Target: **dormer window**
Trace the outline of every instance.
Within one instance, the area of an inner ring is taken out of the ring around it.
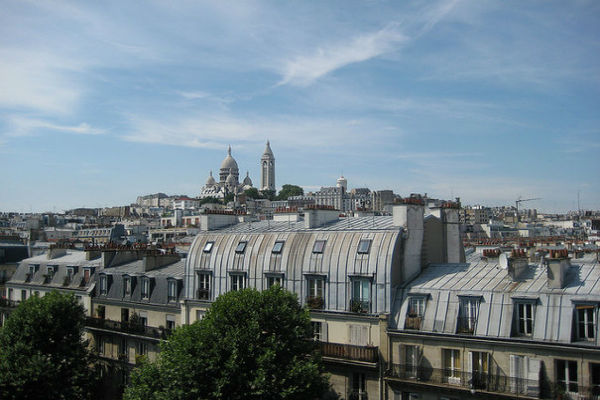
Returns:
[[[83,270],[83,282],[84,284],[88,284],[91,276],[94,273],[95,269],[94,267],[85,267]]]
[[[67,266],[67,278],[68,276],[69,280],[72,280],[74,276],[77,272],[77,266]]]
[[[283,246],[285,242],[283,241],[276,241],[273,247],[272,252],[274,254],[280,254],[282,251]]]
[[[176,301],[177,299],[177,281],[173,279],[172,279],[168,281],[168,301]]]
[[[534,323],[535,307],[535,300],[528,300],[519,300],[515,302],[514,309],[514,323],[513,334],[517,336],[523,336],[527,337],[532,336],[533,332]]]
[[[123,279],[124,295],[126,296],[130,296],[132,292],[132,278],[129,276],[125,276]]]
[[[108,280],[106,275],[105,274],[101,274],[99,278],[100,282],[100,294],[102,295],[106,295],[107,293],[107,286]]]
[[[326,242],[325,240],[316,240],[313,246],[312,254],[322,254],[325,246]]]
[[[360,240],[357,251],[358,254],[368,254],[370,250],[371,242],[371,240],[369,239],[363,239],[361,240]]]
[[[141,295],[142,299],[149,299],[150,285],[150,279],[146,277],[143,277],[141,281]]]
[[[203,252],[206,253],[210,253],[212,250],[214,243],[213,241],[210,241],[206,243],[203,249]]]
[[[588,340],[592,341],[596,337],[597,315],[597,306],[594,304],[577,304],[575,307],[575,330],[576,328],[575,336],[577,340]]]
[[[457,329],[457,333],[464,334],[469,334],[471,335],[475,333],[478,315],[478,311],[481,297],[459,297],[459,313]]]
[[[422,322],[424,316],[426,300],[424,296],[410,296],[408,300],[408,304],[407,313],[405,321],[405,329],[413,329],[420,330]]]

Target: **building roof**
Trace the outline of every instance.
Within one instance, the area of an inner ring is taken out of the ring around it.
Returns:
[[[425,295],[427,300],[421,330],[456,335],[460,296],[480,298],[477,322],[474,335],[505,338],[513,337],[514,304],[519,301],[532,301],[535,305],[533,340],[569,343],[573,341],[572,332],[572,324],[575,306],[579,302],[592,302],[600,305],[600,271],[596,254],[586,254],[583,258],[571,260],[571,266],[567,273],[564,288],[549,288],[546,268],[544,264],[530,264],[521,278],[513,280],[495,259],[483,260],[479,253],[471,253],[464,264],[429,265],[415,279],[397,290],[391,323],[399,329],[404,329],[408,306],[408,297],[416,295]],[[584,344],[597,345],[596,341]]]

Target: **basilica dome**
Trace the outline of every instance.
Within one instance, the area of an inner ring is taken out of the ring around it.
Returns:
[[[235,172],[239,171],[237,163],[233,157],[231,155],[231,147],[229,146],[227,155],[223,161],[221,165],[221,169],[223,172],[223,170],[227,171],[232,170]]]

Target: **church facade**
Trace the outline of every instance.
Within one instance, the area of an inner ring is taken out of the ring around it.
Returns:
[[[222,199],[227,195],[232,193],[237,194],[253,187],[253,183],[247,170],[246,176],[240,183],[239,176],[239,168],[237,163],[231,153],[231,146],[228,146],[227,155],[222,162],[219,170],[218,181],[213,177],[213,173],[211,170],[207,180],[199,195],[200,198],[212,197]],[[260,190],[275,190],[275,159],[268,140],[266,147],[261,159],[261,185]]]

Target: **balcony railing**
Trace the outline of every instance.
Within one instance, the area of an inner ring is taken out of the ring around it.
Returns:
[[[103,329],[126,333],[134,334],[144,336],[160,339],[166,339],[171,332],[170,329],[150,327],[142,325],[138,323],[122,322],[99,318],[87,317],[86,322],[87,327]]]
[[[353,298],[350,302],[350,308],[351,312],[358,313],[369,313],[370,311],[370,303],[369,301],[365,301],[354,299]]]
[[[208,300],[210,297],[210,290],[208,289],[197,289],[196,294],[196,298],[202,300]]]
[[[407,316],[405,320],[405,324],[404,329],[410,329],[419,330],[421,329],[421,325],[422,317],[418,316]]]
[[[323,309],[325,305],[324,300],[321,296],[307,296],[306,299],[306,303],[309,309]]]
[[[19,301],[4,299],[6,298],[0,298],[0,307],[5,308],[16,308],[20,303]]]
[[[378,348],[371,346],[360,346],[347,344],[343,344],[324,342],[320,342],[321,355],[324,357],[328,357],[337,358],[354,361],[370,362],[374,363],[378,361]]]
[[[473,318],[461,317],[459,317],[457,321],[458,322],[457,327],[457,333],[462,334],[473,335],[475,330],[475,327],[477,320]]]
[[[351,390],[348,394],[348,400],[368,400],[368,395],[366,391],[356,390]]]
[[[523,396],[538,397],[540,394],[540,382],[536,380],[523,379],[477,372],[470,373],[462,371],[443,369],[438,369],[407,364],[393,364],[391,369],[387,371],[386,376],[397,379],[432,385],[439,385],[491,392]]]

